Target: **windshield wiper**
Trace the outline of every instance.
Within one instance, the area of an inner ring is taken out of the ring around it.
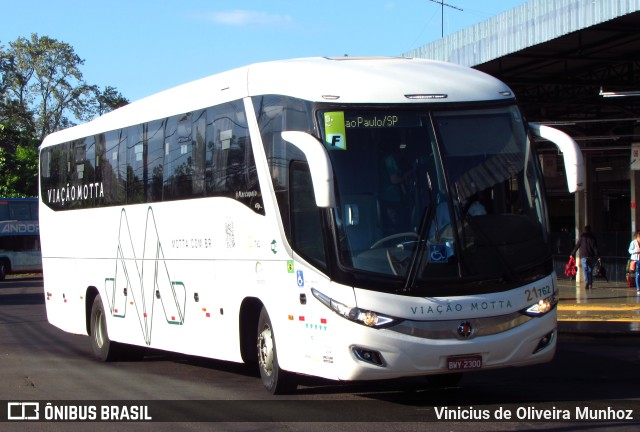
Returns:
[[[424,255],[427,243],[427,237],[431,220],[435,214],[433,206],[430,206],[425,209],[418,235],[417,244],[414,253],[412,254],[405,282],[402,291],[406,293],[410,292],[415,282],[421,260]]]
[[[432,219],[434,218],[436,213],[435,198],[429,173],[427,171],[426,175],[430,204],[424,210],[418,232],[417,244],[413,254],[412,254],[406,278],[402,292],[408,293],[412,290],[420,266],[420,262],[424,254],[427,244],[428,234]],[[439,232],[438,223],[436,220],[435,232],[436,238],[439,238]]]

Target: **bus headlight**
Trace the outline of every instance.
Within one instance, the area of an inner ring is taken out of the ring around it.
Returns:
[[[558,296],[557,291],[553,291],[555,292],[551,295],[538,301],[537,303],[529,307],[522,311],[525,315],[534,317],[543,315],[549,312],[555,308],[559,300]]]
[[[350,307],[339,302],[325,295],[312,287],[311,291],[315,298],[334,312],[346,319],[373,328],[386,328],[397,324],[403,320],[383,315],[374,311],[366,310],[355,307]]]

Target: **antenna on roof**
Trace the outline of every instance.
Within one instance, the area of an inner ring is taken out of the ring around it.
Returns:
[[[443,37],[444,16],[444,7],[446,6],[456,10],[463,11],[464,10],[460,8],[446,3],[445,4],[443,0],[437,1],[439,0],[430,0],[430,1],[440,5],[441,7],[441,37]]]

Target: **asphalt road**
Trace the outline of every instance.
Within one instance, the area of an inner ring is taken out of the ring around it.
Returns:
[[[112,418],[133,417],[133,406],[143,406],[136,414],[152,416],[152,422],[87,423],[10,421],[0,422],[0,430],[93,430],[204,430],[267,430],[368,431],[382,427],[385,431],[450,430],[462,431],[539,429],[563,431],[576,430],[637,430],[640,423],[640,338],[585,337],[560,334],[558,352],[553,362],[539,366],[467,374],[458,387],[441,389],[430,387],[424,379],[416,378],[377,382],[343,384],[318,379],[304,378],[296,394],[275,397],[265,392],[255,369],[244,365],[152,351],[141,361],[102,363],[93,360],[88,337],[68,334],[47,323],[41,278],[0,281],[0,412],[7,416],[11,402],[38,401],[41,415],[47,407],[59,418],[94,415],[99,418],[104,405],[119,410]],[[577,416],[605,413],[609,417],[598,421],[576,421]],[[495,417],[511,415],[510,421],[500,421]],[[618,417],[626,415],[630,409],[633,420]],[[458,421],[464,417],[479,421]]]

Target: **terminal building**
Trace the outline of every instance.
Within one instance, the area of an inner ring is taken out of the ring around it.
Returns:
[[[511,87],[528,121],[552,126],[566,132],[580,145],[585,163],[586,189],[571,195],[567,190],[562,158],[555,147],[545,142],[538,143],[548,196],[551,227],[553,233],[556,270],[560,276],[576,238],[586,224],[591,224],[611,280],[624,280],[628,246],[635,232],[640,228],[640,0],[529,0],[519,6],[402,55],[409,57],[427,58],[451,62],[475,68],[500,79]]]

